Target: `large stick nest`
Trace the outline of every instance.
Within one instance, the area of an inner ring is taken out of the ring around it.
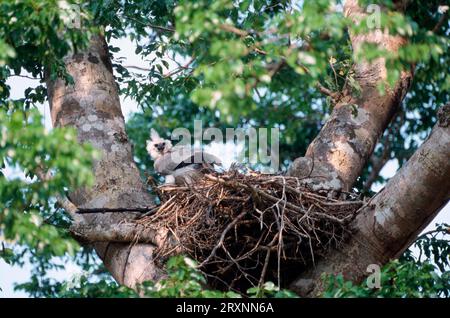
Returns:
[[[348,225],[362,204],[352,195],[348,195],[346,200],[333,199],[331,195],[312,191],[302,184],[300,179],[286,176],[261,174],[250,171],[243,173],[234,168],[225,173],[210,172],[190,186],[160,186],[157,191],[162,203],[156,213],[143,218],[138,222],[154,229],[165,229],[175,244],[164,244],[157,250],[157,259],[164,260],[174,254],[185,253],[197,260],[200,264],[200,269],[209,276],[211,284],[218,288],[230,288],[236,290],[243,290],[270,280],[281,286],[286,285],[301,268],[310,265],[330,248],[339,247],[349,231]]]

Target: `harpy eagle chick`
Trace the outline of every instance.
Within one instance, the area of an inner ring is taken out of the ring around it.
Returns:
[[[154,168],[156,172],[164,176],[165,176],[165,184],[173,184],[182,185],[191,184],[198,178],[202,176],[201,170],[206,167],[211,169],[215,163],[215,165],[221,165],[220,159],[213,155],[200,150],[195,150],[188,146],[173,146],[170,140],[161,138],[157,132],[153,129],[151,129],[150,140],[147,141],[146,149],[154,161]]]

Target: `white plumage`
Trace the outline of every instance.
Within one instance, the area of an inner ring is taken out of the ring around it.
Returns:
[[[202,150],[196,150],[189,146],[177,146],[173,147],[171,141],[166,139],[162,139],[156,131],[153,128],[151,131],[150,140],[148,140],[146,149],[154,161],[154,168],[156,172],[164,176],[165,176],[165,184],[177,184],[179,185],[192,184],[194,180],[202,175],[201,170],[205,167],[211,167],[215,164],[221,166],[221,162],[219,158]]]

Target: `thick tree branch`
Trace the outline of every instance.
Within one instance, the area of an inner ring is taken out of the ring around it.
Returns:
[[[154,204],[153,200],[140,178],[139,172],[133,160],[132,148],[125,131],[125,123],[121,110],[118,92],[112,71],[112,66],[109,56],[108,47],[103,37],[94,36],[86,50],[66,57],[64,61],[68,72],[74,80],[74,85],[67,85],[63,79],[53,80],[47,75],[47,86],[53,126],[72,126],[77,129],[79,142],[88,142],[101,152],[102,156],[94,165],[95,182],[92,188],[73,191],[69,196],[74,205],[80,209],[93,208],[144,207]],[[163,272],[153,263],[154,244],[148,244],[106,243],[97,241],[94,245],[95,249],[104,262],[106,267],[119,283],[132,287],[146,280],[157,280]],[[127,222],[141,215],[140,211],[139,212],[115,213],[76,214],[83,219],[78,223],[93,225],[101,224],[101,228],[112,228],[117,224]]]
[[[122,222],[124,223],[103,225],[104,224],[75,224],[70,228],[70,232],[81,241],[85,241],[90,243],[97,242],[116,242],[132,244],[133,243],[150,243],[156,245],[163,244],[165,235],[162,235],[153,229],[134,222]]]
[[[410,159],[361,212],[356,218],[352,225],[356,231],[349,241],[338,250],[333,250],[313,268],[302,274],[300,278],[292,284],[292,288],[304,296],[316,296],[322,288],[321,277],[322,273],[342,273],[345,278],[358,282],[365,278],[367,266],[371,264],[383,265],[391,259],[396,258],[403,253],[440,210],[450,199],[450,105],[446,105],[439,112],[439,122],[435,126],[431,134]]]
[[[307,150],[305,157],[295,160],[289,171],[290,175],[298,176],[304,174],[303,169],[312,165],[310,161],[314,161],[314,170],[310,182],[315,183],[320,187],[348,191],[361,173],[378,140],[398,108],[409,87],[412,76],[412,70],[404,70],[393,87],[389,88],[386,81],[387,72],[384,57],[371,62],[362,62],[354,65],[355,79],[361,88],[359,96],[353,96],[351,90],[345,90],[334,108],[329,120]],[[393,36],[378,29],[376,29],[366,34],[350,35],[353,49],[356,54],[363,43],[372,43],[381,46],[388,51],[395,53],[401,46],[405,44],[406,40],[398,36]],[[357,0],[347,0],[345,4],[345,15],[358,24],[367,15],[363,9],[358,6]],[[321,175],[328,172],[328,178],[320,180],[315,179],[314,175]],[[385,85],[386,91],[384,95],[378,91],[378,85]]]

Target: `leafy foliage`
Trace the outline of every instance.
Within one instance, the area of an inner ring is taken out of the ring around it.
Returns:
[[[370,288],[365,280],[361,285],[355,285],[350,281],[346,281],[341,274],[336,276],[332,276],[324,277],[328,288],[323,292],[323,297],[433,297],[450,297],[450,261],[449,256],[450,240],[449,235],[450,233],[448,224],[437,225],[436,230],[424,234],[415,241],[414,246],[419,249],[419,255],[416,259],[410,250],[406,251],[400,260],[393,260],[382,268],[380,278],[380,288]],[[423,260],[422,255],[427,257]],[[443,236],[438,239],[438,235]]]
[[[86,46],[90,31],[89,25],[85,25],[88,32],[83,32],[70,22],[71,18],[79,19],[80,24],[88,21],[85,11],[74,11],[77,2],[72,0],[67,1],[45,0],[36,1],[28,0],[15,1],[11,0],[4,0],[0,4],[0,107],[6,107],[12,104],[8,101],[10,89],[6,82],[7,77],[20,76],[23,71],[27,72],[33,77],[43,80],[45,72],[52,78],[62,77],[71,82],[71,78],[66,72],[62,58],[70,51],[76,51]],[[25,99],[13,105],[30,107],[45,100],[45,88],[42,84],[35,88],[30,88],[25,91]]]
[[[36,109],[25,113],[21,111],[10,112],[0,109],[0,121],[1,125],[0,142],[0,156],[3,160],[3,167],[7,166],[22,170],[29,180],[5,178],[4,172],[0,172],[0,230],[3,240],[24,246],[36,253],[47,255],[60,256],[66,253],[73,255],[78,245],[72,240],[68,240],[57,227],[53,226],[51,218],[55,210],[50,199],[54,195],[64,193],[64,189],[75,188],[93,183],[93,178],[90,166],[96,153],[91,146],[78,144],[74,129],[58,129],[47,132],[41,124],[42,119]],[[50,180],[39,180],[35,178],[37,171],[46,172],[54,171]],[[10,262],[15,258],[8,256]]]
[[[156,284],[151,282],[145,283],[142,287],[142,291],[144,295],[152,297],[173,297],[177,298],[182,297],[206,298],[213,297],[223,297],[232,298],[239,297],[239,294],[232,292],[223,292],[205,289],[206,281],[205,277],[199,271],[195,269],[196,263],[191,259],[181,256],[177,256],[169,259],[166,265],[168,273],[167,277]]]
[[[82,275],[74,278],[70,281],[62,284],[58,283],[53,285],[51,289],[55,297],[102,297],[106,298],[111,297],[145,297],[158,298],[162,297],[177,298],[240,298],[244,296],[232,291],[226,291],[210,290],[206,288],[206,277],[196,268],[197,264],[191,259],[180,255],[170,258],[167,263],[167,277],[156,284],[151,282],[147,282],[137,287],[136,291],[132,289],[119,285],[110,279],[94,280],[93,282],[91,274]],[[247,297],[296,297],[295,294],[287,290],[279,290],[272,282],[268,282],[259,288],[248,289]]]
[[[63,194],[66,189],[89,185],[94,181],[90,166],[97,153],[91,146],[78,144],[74,129],[56,129],[49,131],[45,130],[42,124],[42,116],[34,109],[26,112],[20,111],[6,111],[0,108],[0,158],[2,158],[2,166],[12,170],[20,170],[24,172],[23,178],[13,178],[5,176],[5,172],[0,171],[0,236],[2,243],[0,257],[9,264],[23,265],[25,258],[30,264],[35,264],[31,284],[43,285],[46,281],[45,274],[49,269],[62,268],[53,262],[52,258],[65,256],[72,258],[80,248],[77,242],[72,239],[65,230],[71,222],[59,207],[55,207],[53,197],[57,194]],[[51,172],[51,179],[45,180],[35,178],[38,172]]]
[[[328,278],[328,290],[324,292],[323,297],[336,297],[340,298],[345,297],[399,297],[403,298],[420,297],[448,297],[450,293],[450,273],[446,272],[441,274],[436,273],[436,267],[432,264],[427,262],[418,264],[411,262],[401,262],[395,260],[384,266],[381,272],[381,289],[367,287],[366,282],[362,285],[355,285],[350,281],[345,281],[341,274],[335,277]]]

